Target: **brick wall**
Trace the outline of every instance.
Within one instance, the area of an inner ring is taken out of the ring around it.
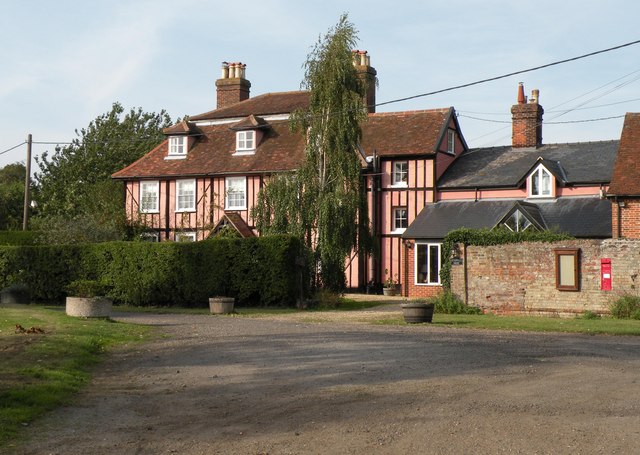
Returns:
[[[251,85],[248,80],[239,78],[232,78],[228,79],[219,79],[216,81],[217,93],[217,101],[216,108],[219,109],[236,103],[248,99],[250,95],[250,89]]]
[[[575,240],[552,243],[526,243],[484,247],[468,246],[462,257],[461,265],[452,265],[452,291],[472,305],[479,307],[486,311],[500,314],[509,313],[568,315],[581,313],[588,310],[598,313],[608,313],[610,303],[623,293],[637,293],[640,282],[640,241],[612,239],[608,240]],[[573,247],[580,249],[580,291],[560,291],[556,289],[554,248]],[[612,269],[612,291],[601,291],[600,265],[602,257],[611,259]]]
[[[612,233],[614,238],[640,239],[640,200],[634,199],[624,199],[620,198],[618,202],[612,201]]]

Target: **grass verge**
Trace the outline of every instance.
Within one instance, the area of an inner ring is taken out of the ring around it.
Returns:
[[[66,403],[89,381],[91,369],[100,359],[104,352],[111,348],[147,340],[151,334],[151,328],[120,323],[105,319],[79,319],[66,316],[62,308],[51,308],[30,305],[26,306],[4,307],[0,309],[0,351],[2,355],[0,366],[0,447],[11,447],[20,435],[20,430],[46,412]],[[25,328],[35,327],[43,329],[45,333],[16,333],[16,323]]]
[[[520,331],[545,332],[558,332],[592,334],[623,335],[640,336],[640,321],[616,319],[612,318],[587,319],[579,318],[560,318],[529,316],[497,316],[489,314],[484,315],[448,314],[435,313],[433,319],[432,325],[437,326],[472,328],[476,329]],[[395,315],[388,318],[378,319],[374,323],[384,325],[405,325],[401,315]]]

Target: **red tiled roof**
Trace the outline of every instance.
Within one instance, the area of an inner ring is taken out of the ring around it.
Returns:
[[[304,138],[302,134],[290,132],[288,120],[268,122],[269,128],[264,130],[264,136],[257,146],[255,155],[235,155],[235,132],[231,129],[233,125],[226,124],[200,127],[203,135],[197,138],[194,146],[189,150],[185,159],[167,160],[167,145],[166,141],[136,162],[124,169],[113,174],[113,178],[124,179],[193,176],[233,173],[252,173],[271,172],[297,169],[304,155]],[[375,151],[380,156],[393,156],[433,154],[452,115],[453,108],[431,110],[370,114],[368,121],[363,123],[361,146],[367,155],[372,155]]]
[[[258,145],[255,154],[234,156],[236,143],[235,134],[228,124],[200,127],[204,135],[198,138],[196,144],[189,150],[185,159],[165,159],[168,153],[167,141],[165,141],[133,164],[115,173],[111,177],[120,179],[149,178],[171,176],[192,176],[231,173],[256,173],[296,169],[302,159],[304,151],[304,137],[300,134],[290,132],[288,121],[270,122],[270,128],[266,130],[264,136]]]
[[[218,119],[242,117],[246,117],[250,115],[262,116],[287,113],[291,113],[297,109],[304,109],[308,107],[309,103],[309,93],[305,91],[293,91],[289,92],[268,93],[256,96],[229,106],[190,117],[191,121],[211,120]]]
[[[201,133],[197,126],[192,123],[186,121],[182,121],[178,123],[169,127],[163,129],[163,133],[166,135],[179,135],[192,134],[196,134]]]
[[[363,123],[361,146],[367,155],[372,155],[374,150],[380,156],[413,155],[435,153],[449,118],[453,113],[453,108],[369,114],[368,122]]]
[[[608,193],[612,195],[625,196],[640,196],[640,113],[627,113],[625,119],[620,140],[612,178]]]
[[[226,212],[220,219],[212,231],[213,234],[217,233],[220,228],[228,223],[238,232],[241,237],[246,238],[251,237],[255,237],[255,234],[238,213],[234,212]]]

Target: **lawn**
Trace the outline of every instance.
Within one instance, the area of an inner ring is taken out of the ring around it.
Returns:
[[[98,362],[105,352],[117,346],[129,345],[151,338],[151,328],[114,322],[106,319],[89,320],[67,317],[62,307],[28,306],[0,307],[0,351],[2,355],[0,366],[0,448],[5,447],[20,436],[20,430],[45,412],[68,402],[90,379],[92,367]],[[32,327],[42,329],[45,333],[17,333],[16,324],[27,330]]]

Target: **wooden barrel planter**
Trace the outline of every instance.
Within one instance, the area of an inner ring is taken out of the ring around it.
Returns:
[[[433,318],[434,308],[434,303],[410,302],[412,303],[406,303],[401,305],[405,322],[408,323],[431,323]]]
[[[112,312],[112,300],[106,297],[98,296],[96,297],[67,297],[65,310],[67,315],[76,317],[97,318],[101,318],[110,317]]]
[[[210,297],[209,300],[210,314],[226,314],[233,313],[234,309],[234,298],[230,297]]]

